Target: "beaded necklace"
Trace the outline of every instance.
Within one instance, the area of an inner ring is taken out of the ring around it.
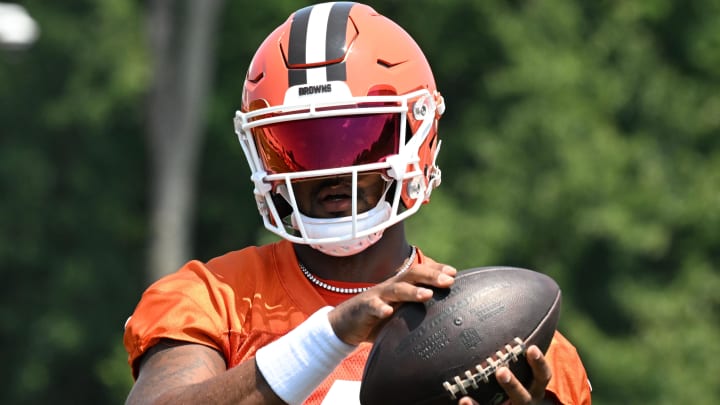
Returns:
[[[313,275],[306,267],[303,263],[299,262],[299,266],[302,272],[309,281],[322,288],[332,292],[344,294],[355,294],[363,292],[369,289],[371,287],[346,288],[334,286],[320,280]],[[395,275],[401,274],[408,270],[411,265],[414,262],[417,250],[415,246],[412,246],[411,254],[410,255],[398,270]]]

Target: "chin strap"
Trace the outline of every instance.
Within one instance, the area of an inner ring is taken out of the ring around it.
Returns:
[[[296,213],[302,222],[305,233],[304,237],[311,239],[320,239],[341,237],[353,233],[353,217],[349,216],[338,218],[314,218]],[[328,255],[342,257],[356,254],[364,250],[379,240],[383,233],[383,229],[371,234],[347,240],[317,244],[310,244],[311,247]],[[377,206],[357,216],[355,223],[356,233],[361,233],[378,225],[390,218],[391,212],[391,205],[386,201],[381,201]],[[293,228],[299,229],[295,214],[292,218]]]

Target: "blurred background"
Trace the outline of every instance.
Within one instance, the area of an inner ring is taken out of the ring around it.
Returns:
[[[720,0],[575,1],[391,0],[368,3],[406,28],[426,52],[449,108],[441,122],[443,184],[433,195],[433,201],[409,220],[410,239],[432,257],[460,268],[502,264],[531,268],[554,276],[564,291],[561,331],[573,341],[584,360],[593,386],[595,404],[720,404],[720,94]],[[123,325],[148,284],[190,258],[205,260],[230,250],[269,241],[253,202],[248,169],[232,127],[248,62],[265,36],[295,10],[310,3],[300,1],[146,0],[32,0],[0,3],[0,259],[3,282],[0,287],[0,404],[122,404],[132,383],[122,343]]]

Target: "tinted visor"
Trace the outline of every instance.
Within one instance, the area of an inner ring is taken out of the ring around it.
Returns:
[[[398,153],[400,115],[395,113],[327,117],[283,122],[258,127],[252,130],[256,141],[258,152],[268,173],[274,174],[344,167],[380,162],[386,157]]]

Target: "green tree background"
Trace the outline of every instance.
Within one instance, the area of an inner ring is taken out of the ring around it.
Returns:
[[[596,404],[717,404],[720,398],[720,175],[720,0],[574,1],[380,0],[369,3],[404,26],[425,50],[449,108],[441,123],[443,183],[428,206],[409,221],[411,240],[435,258],[463,268],[494,264],[523,266],[551,274],[563,288],[564,304],[560,329],[575,343],[589,370]],[[122,403],[132,383],[121,341],[124,323],[147,284],[145,274],[148,227],[148,154],[144,137],[151,57],[145,31],[146,3],[138,0],[71,0],[59,2],[28,0],[23,3],[41,25],[41,38],[28,50],[0,50],[0,263],[4,281],[0,289],[1,403]],[[232,249],[269,240],[254,207],[247,167],[231,126],[247,64],[262,39],[304,1],[253,2],[227,1],[222,16],[211,96],[208,102],[194,231],[195,257],[205,260]]]

